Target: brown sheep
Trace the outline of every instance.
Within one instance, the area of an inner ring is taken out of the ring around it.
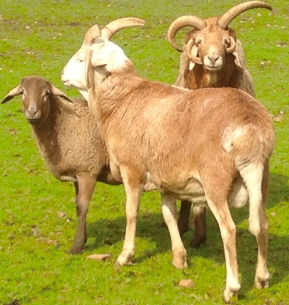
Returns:
[[[74,106],[64,102],[61,98],[70,100],[66,95],[54,86],[47,80],[37,76],[31,76],[23,79],[20,85],[10,91],[1,102],[5,103],[17,95],[21,95],[22,99],[25,116],[30,124],[41,154],[52,174],[58,179],[62,181],[71,181],[74,183],[76,195],[76,209],[78,220],[76,235],[70,251],[73,254],[81,253],[87,240],[86,219],[89,203],[97,181],[109,184],[120,184],[121,180],[117,181],[111,177],[109,165],[109,159],[106,148],[100,137],[98,127],[95,121],[92,117],[88,109],[87,103],[83,98],[75,100]],[[114,34],[124,28],[143,25],[144,23],[141,19],[135,18],[122,18],[120,27],[119,20],[110,22],[102,30],[103,36],[114,31]],[[146,187],[146,191],[154,188]]]
[[[181,53],[179,73],[175,85],[183,88],[194,89],[214,87],[228,87],[237,88],[255,96],[255,89],[252,76],[245,66],[245,55],[241,43],[237,38],[236,32],[232,29],[228,27],[232,20],[245,11],[255,8],[260,8],[273,9],[270,5],[261,1],[248,1],[235,6],[220,17],[209,18],[204,20],[199,17],[193,16],[182,16],[173,21],[167,32],[167,37],[172,46]],[[193,247],[198,247],[202,243],[206,241],[206,219],[205,208],[194,207],[194,213],[193,224],[195,233],[192,243]],[[188,230],[188,225],[191,206],[191,202],[183,201],[181,204],[179,220],[178,223],[181,236]],[[185,40],[185,45],[183,49],[177,46],[175,39],[177,32],[187,26],[193,27],[193,30],[188,33]]]
[[[23,79],[20,85],[10,91],[0,103],[6,103],[14,97],[20,95],[22,99],[24,114],[31,127],[32,131],[40,152],[47,166],[52,174],[60,181],[69,181],[74,183],[76,195],[76,210],[78,218],[77,231],[71,248],[69,253],[76,254],[81,252],[87,239],[86,218],[89,202],[95,187],[96,181],[112,184],[120,184],[111,177],[109,169],[109,158],[103,141],[100,137],[97,125],[88,108],[87,103],[83,98],[79,99],[75,99],[73,104],[65,102],[63,99],[70,100],[65,94],[54,86],[44,78],[37,76],[30,76]]]

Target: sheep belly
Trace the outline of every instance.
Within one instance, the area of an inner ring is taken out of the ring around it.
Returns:
[[[174,186],[176,187],[169,186],[168,188],[166,183],[164,182],[161,183],[159,188],[162,193],[168,194],[173,197],[183,200],[187,200],[192,202],[195,205],[200,204],[204,204],[206,203],[206,199],[203,187],[201,183],[195,178],[190,178],[190,179],[186,185],[185,188]]]

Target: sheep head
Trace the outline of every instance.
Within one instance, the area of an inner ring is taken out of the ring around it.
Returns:
[[[129,17],[131,18],[124,18],[118,19],[108,24],[101,30],[99,29],[98,25],[94,25],[89,29],[85,35],[83,44],[79,50],[69,61],[63,70],[61,78],[64,84],[67,86],[75,87],[84,97],[88,101],[88,95],[87,91],[91,86],[90,78],[88,77],[91,73],[89,63],[91,60],[92,51],[98,49],[101,45],[104,46],[105,45],[104,41],[110,40],[116,33],[122,29],[129,27],[136,26],[140,26],[144,25],[144,21],[138,18]],[[96,39],[98,41],[95,43]],[[93,44],[95,46],[92,48]]]
[[[38,76],[29,76],[22,79],[21,84],[16,87],[9,92],[0,103],[6,103],[14,97],[20,95],[22,100],[23,108],[26,119],[32,124],[38,124],[45,121],[49,113],[50,109],[50,99],[55,96],[63,98],[70,102],[72,102],[62,91],[54,86],[47,80]]]
[[[221,70],[224,66],[227,54],[233,54],[235,57],[235,62],[237,66],[241,67],[235,47],[237,38],[235,31],[228,27],[231,21],[243,12],[255,8],[264,8],[272,10],[272,7],[267,3],[260,1],[248,1],[235,6],[220,17],[215,17],[204,20],[196,16],[182,16],[173,21],[168,30],[167,37],[173,48],[181,52],[185,51],[187,56],[193,64],[203,65],[204,69],[212,72]],[[186,44],[184,48],[181,48],[176,44],[175,37],[178,31],[187,26],[193,27],[193,31],[189,32],[186,38]]]

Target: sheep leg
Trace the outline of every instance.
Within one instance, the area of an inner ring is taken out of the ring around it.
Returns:
[[[226,267],[226,285],[223,296],[226,303],[230,303],[233,296],[237,294],[241,287],[238,277],[237,251],[236,248],[236,227],[232,218],[227,202],[225,201],[218,205],[218,206],[213,203],[213,201],[208,198],[208,204],[219,225],[220,230],[223,243],[225,257]]]
[[[135,250],[135,240],[137,219],[140,199],[143,187],[141,184],[134,183],[130,183],[127,181],[133,181],[133,179],[128,179],[122,172],[122,178],[125,189],[126,195],[126,227],[125,238],[123,248],[121,254],[117,257],[116,265],[131,265]]]
[[[77,182],[74,183],[76,194],[76,213],[78,218],[77,229],[74,241],[70,250],[70,254],[80,254],[83,249],[85,243],[87,240],[86,217],[90,200],[94,190],[96,182],[96,176],[89,173],[84,173],[77,176]]]
[[[261,199],[256,189],[255,184],[251,183],[250,185],[253,185],[252,189],[249,188],[250,199],[249,218],[249,229],[256,238],[258,247],[258,256],[255,274],[254,285],[259,289],[269,287],[269,274],[267,266],[268,244],[268,221],[266,215],[265,209],[265,205],[267,197],[268,182],[269,176],[269,167],[268,163],[264,166],[261,188]],[[257,170],[253,168],[253,171],[256,175]],[[262,168],[259,167],[261,172]]]
[[[164,219],[169,231],[171,239],[173,256],[173,264],[176,268],[181,269],[187,267],[186,256],[186,251],[182,242],[179,231],[177,223],[177,213],[176,200],[172,197],[168,195],[162,194],[162,211]]]
[[[201,244],[206,242],[207,238],[206,237],[206,208],[203,206],[194,206],[193,208],[194,214],[193,212],[193,217],[191,221],[192,225],[194,228],[194,236],[191,244],[193,248],[198,248]],[[189,201],[181,201],[181,203],[178,221],[178,226],[181,238],[184,234],[184,233],[188,231],[188,226],[191,207],[192,203]]]
[[[178,224],[179,231],[181,238],[188,230],[188,226],[190,214],[191,208],[192,203],[189,201],[181,201],[181,204],[179,213]]]
[[[194,227],[194,236],[191,244],[193,248],[198,248],[201,244],[206,242],[207,239],[206,234],[206,207],[204,206],[197,206],[199,205],[193,207],[193,215],[192,224]]]

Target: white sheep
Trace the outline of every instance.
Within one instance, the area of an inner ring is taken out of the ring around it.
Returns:
[[[98,123],[108,150],[112,175],[116,178],[121,177],[125,188],[127,225],[123,249],[117,260],[120,265],[130,264],[134,255],[136,226],[139,202],[144,185],[148,178],[155,183],[162,196],[162,212],[170,233],[172,245],[173,263],[177,268],[186,267],[186,251],[181,240],[177,226],[175,198],[190,201],[199,206],[207,202],[219,225],[223,242],[227,273],[224,299],[227,303],[240,290],[236,246],[236,228],[229,210],[229,206],[241,207],[246,204],[249,197],[249,229],[256,236],[258,247],[258,258],[255,277],[255,286],[259,288],[268,286],[269,275],[267,265],[268,236],[265,209],[269,168],[269,161],[274,145],[274,131],[270,117],[266,109],[254,98],[241,90],[229,88],[203,89],[192,91],[143,79],[138,76],[131,62],[120,47],[101,36],[96,25],[90,29],[85,38],[86,42],[70,60],[63,71],[62,80],[65,85],[77,88],[88,98],[89,106]]]
[[[175,85],[181,87],[191,89],[195,89],[211,87],[226,87],[239,88],[255,97],[255,89],[253,79],[250,73],[245,66],[245,55],[241,43],[237,38],[237,34],[233,29],[228,27],[233,20],[242,13],[253,8],[263,8],[273,10],[270,5],[261,1],[250,1],[239,4],[233,7],[221,16],[205,19],[193,15],[182,16],[174,20],[169,27],[167,33],[167,37],[172,47],[181,52],[179,72]],[[206,219],[205,208],[201,208],[197,206],[194,210],[193,227],[194,225],[194,237],[192,243],[193,247],[198,247],[202,243],[206,241]],[[191,203],[187,201],[182,201],[178,223],[181,236],[188,230],[188,223],[191,207]],[[188,26],[194,28],[186,35],[185,46],[181,49],[177,44],[175,39],[177,32]]]

